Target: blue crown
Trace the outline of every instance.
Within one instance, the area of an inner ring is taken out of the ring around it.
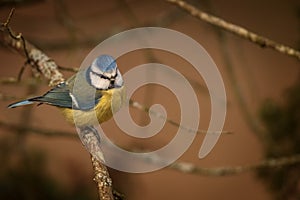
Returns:
[[[114,71],[117,67],[115,59],[111,56],[107,55],[102,55],[97,58],[96,59],[94,62],[99,69],[100,70],[103,72],[109,72],[107,73]]]

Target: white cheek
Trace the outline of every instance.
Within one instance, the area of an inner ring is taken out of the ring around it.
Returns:
[[[90,73],[90,75],[91,85],[97,88],[98,89],[107,89],[109,87],[110,83],[110,81],[106,79],[100,78],[99,76],[92,73]]]

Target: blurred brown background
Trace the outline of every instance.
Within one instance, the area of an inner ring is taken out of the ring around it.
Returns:
[[[16,3],[16,11],[10,25],[17,32],[21,32],[24,37],[40,48],[61,66],[68,67],[79,67],[81,62],[93,47],[108,37],[121,31],[136,27],[149,26],[165,27],[179,31],[193,38],[205,48],[217,65],[223,77],[228,99],[228,109],[224,130],[233,131],[230,135],[222,135],[214,149],[205,159],[199,160],[197,155],[204,136],[198,135],[193,144],[179,160],[193,163],[198,166],[205,167],[231,166],[253,164],[270,156],[275,157],[300,153],[297,148],[286,148],[281,151],[281,138],[271,144],[259,135],[272,134],[268,116],[275,120],[273,124],[282,116],[283,111],[274,117],[265,113],[265,99],[271,99],[271,105],[287,105],[286,90],[298,84],[299,78],[299,60],[269,49],[265,49],[229,33],[217,29],[191,16],[177,7],[162,0],[115,0],[111,1],[93,0],[84,1],[58,0],[41,1],[37,0]],[[0,51],[1,94],[0,139],[1,162],[0,199],[97,199],[97,191],[92,179],[92,169],[89,154],[85,151],[78,137],[46,136],[39,131],[26,131],[26,127],[38,129],[58,131],[76,134],[74,128],[65,122],[58,109],[50,106],[31,106],[10,110],[5,107],[14,101],[27,97],[41,94],[49,89],[45,80],[32,78],[30,68],[26,68],[20,83],[9,84],[4,81],[9,77],[16,77],[26,59],[1,46]],[[300,185],[298,181],[299,173],[295,165],[293,173],[287,175],[281,171],[282,176],[278,180],[279,184],[277,188],[269,183],[277,179],[265,178],[253,171],[225,177],[212,177],[193,174],[187,174],[166,168],[155,172],[143,174],[133,174],[111,171],[115,187],[130,199],[258,199],[298,199]],[[214,0],[188,1],[195,6],[276,41],[299,49],[299,21],[300,5],[298,0],[278,1],[265,0],[261,1],[247,0],[243,1],[231,0],[224,1]],[[201,111],[200,129],[207,129],[210,116],[210,103],[207,89],[202,79],[187,62],[167,52],[152,50],[152,60],[148,57],[150,50],[132,52],[120,58],[118,62],[122,74],[140,64],[155,60],[168,65],[182,73],[190,82],[197,94]],[[132,149],[139,148],[153,150],[164,146],[176,133],[177,128],[169,124],[156,136],[146,140],[134,139],[124,135],[116,126],[112,119],[102,125],[117,143]],[[142,87],[134,94],[133,99],[147,106],[157,103],[163,104],[168,113],[168,117],[176,121],[180,120],[179,105],[174,95],[164,87],[151,85]],[[130,108],[133,119],[140,125],[146,125],[149,121],[147,114],[141,111]],[[8,1],[0,1],[0,18],[3,23],[13,5]],[[291,135],[292,141],[285,138],[285,146],[297,146],[298,138]],[[293,130],[285,130],[299,135],[297,124],[299,117],[294,119]],[[63,70],[65,77],[69,77],[72,73]],[[10,124],[19,125],[20,129],[16,129]],[[287,179],[292,174],[295,180]],[[273,152],[273,146],[279,147]]]

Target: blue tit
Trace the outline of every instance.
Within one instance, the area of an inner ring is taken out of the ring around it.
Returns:
[[[125,90],[123,84],[123,79],[116,62],[114,58],[108,55],[101,55],[93,61],[89,67],[83,70],[81,70],[66,81],[59,84],[44,94],[44,95],[31,98],[18,102],[12,104],[7,107],[12,108],[35,103],[52,105],[60,108],[67,121],[80,127],[87,126],[91,126],[108,120],[112,117],[113,113],[119,110],[126,100]]]

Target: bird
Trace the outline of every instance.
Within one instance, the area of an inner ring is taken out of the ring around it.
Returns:
[[[126,101],[126,93],[124,88],[124,84],[122,76],[119,70],[115,59],[109,55],[101,55],[95,59],[89,67],[81,70],[67,80],[60,83],[42,95],[30,98],[10,104],[7,108],[14,108],[36,103],[39,105],[46,104],[57,107],[61,110],[66,120],[72,124],[74,124],[78,127],[90,127],[104,122],[110,119],[114,113],[118,111]]]

